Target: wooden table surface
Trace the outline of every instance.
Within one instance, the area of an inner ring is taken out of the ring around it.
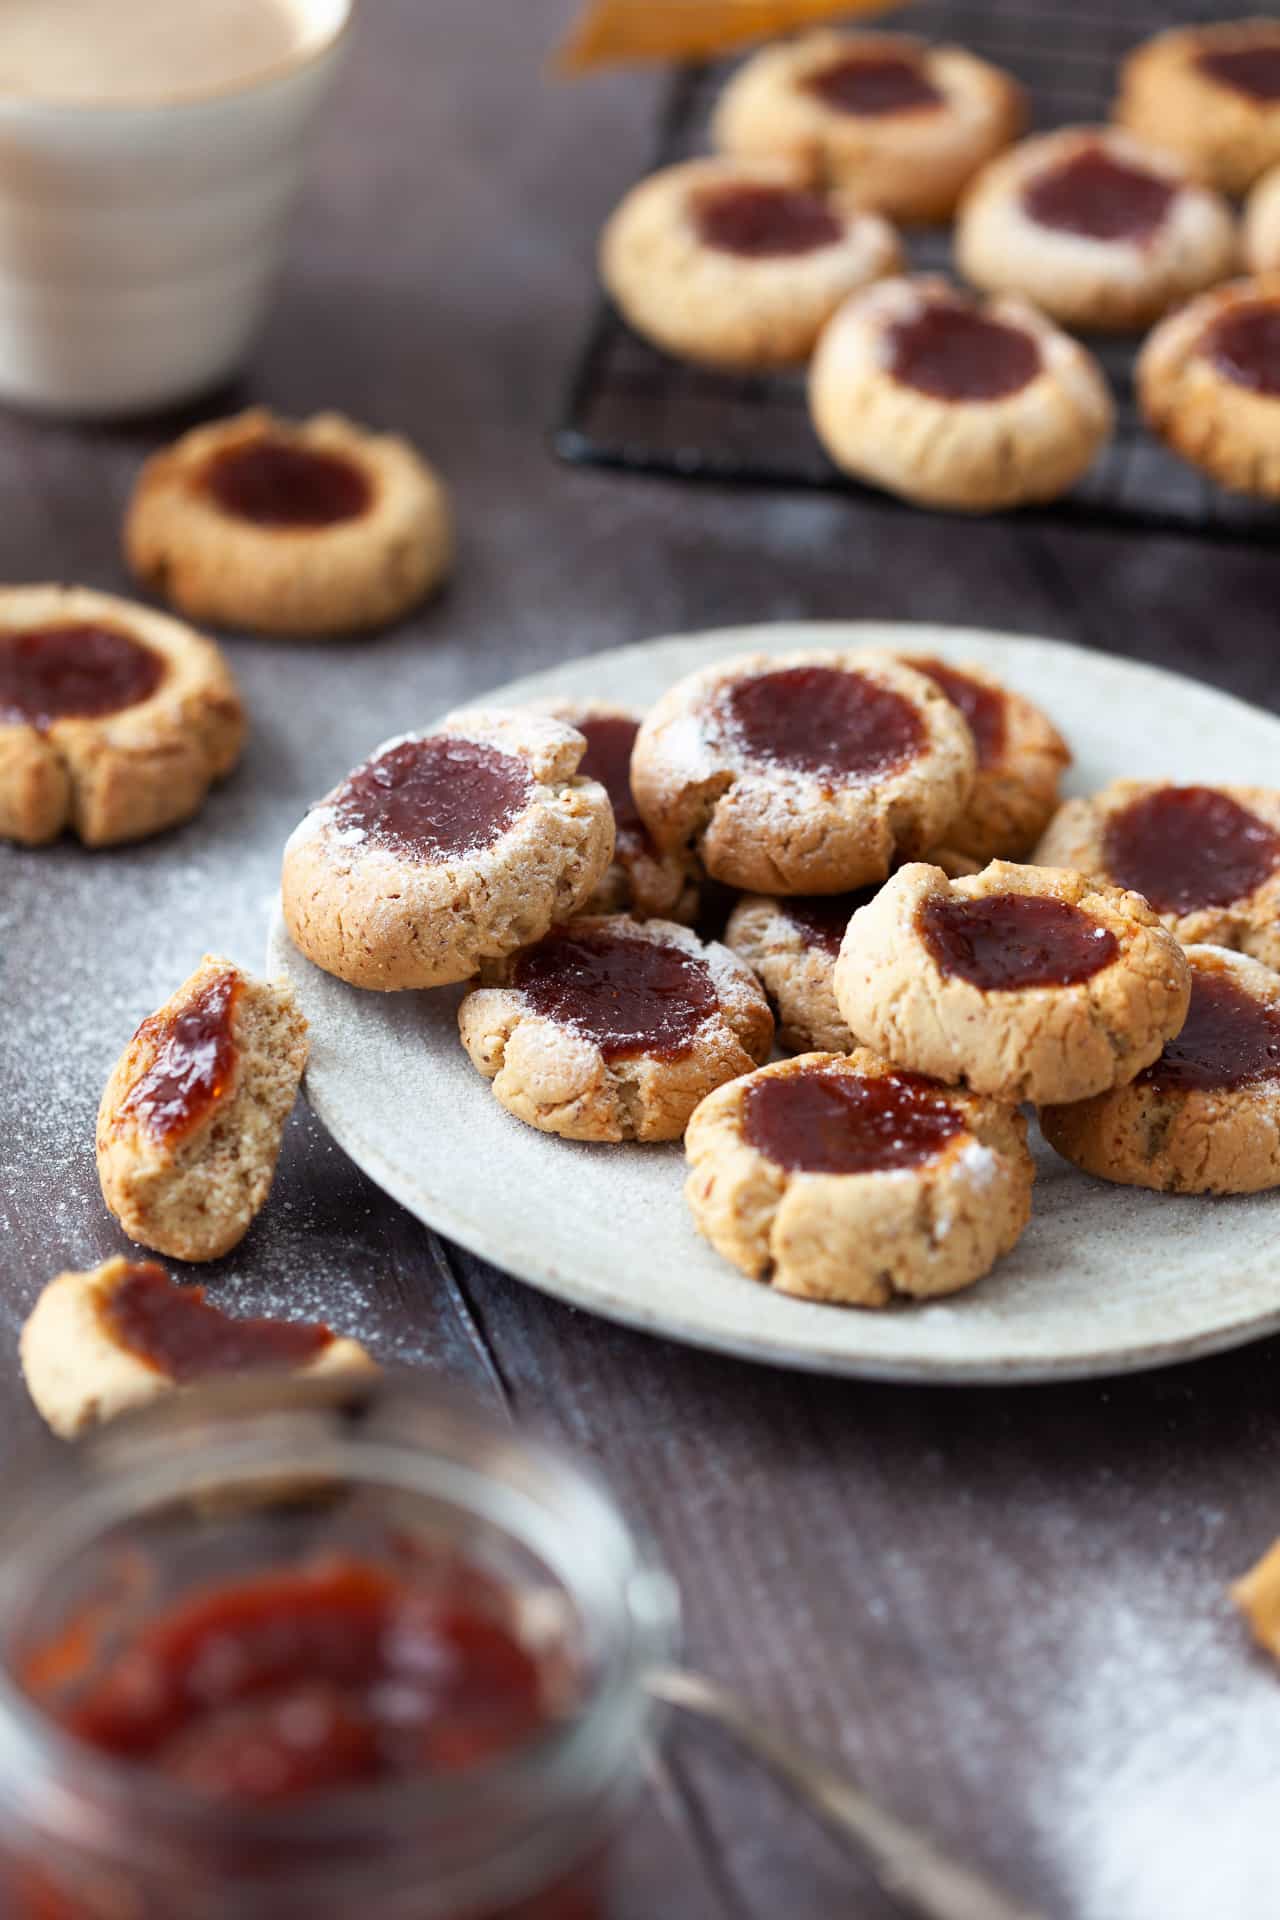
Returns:
[[[0,1237],[5,1333],[0,1372],[4,1451],[48,1445],[18,1380],[16,1333],[39,1288],[57,1266],[88,1266],[123,1246],[95,1186],[92,1121],[107,1069],[133,1027],[211,947],[258,965],[282,841],[304,807],[381,737],[520,672],[654,634],[745,620],[852,615],[950,621],[1053,636],[1154,661],[1280,709],[1279,570],[1273,553],[895,513],[842,498],[718,493],[557,469],[544,439],[592,294],[593,235],[650,148],[654,82],[630,75],[559,88],[540,72],[564,0],[371,0],[322,138],[277,305],[236,401],[263,400],[290,414],[331,406],[412,436],[447,474],[462,529],[456,583],[440,602],[386,637],[327,646],[229,638],[254,721],[247,761],[194,825],[146,846],[110,853],[0,848]],[[435,1238],[381,1195],[299,1110],[269,1207],[237,1253],[204,1276],[233,1304],[321,1309],[381,1353],[461,1380],[591,1456],[660,1544],[685,1591],[689,1657],[850,1766],[883,1798],[1056,1915],[1081,1920],[1255,1920],[1280,1911],[1280,1677],[1250,1650],[1223,1587],[1280,1529],[1277,1343],[1162,1375],[1051,1389],[919,1390],[776,1374],[633,1335],[556,1305]],[[723,1746],[685,1730],[669,1743],[634,1833],[624,1920],[885,1920],[894,1910],[844,1855]],[[53,578],[124,590],[118,521],[138,461],[175,423],[89,430],[0,418],[0,561],[6,581]]]

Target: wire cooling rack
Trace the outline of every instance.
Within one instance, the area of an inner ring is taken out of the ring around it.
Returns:
[[[798,373],[745,376],[702,369],[673,360],[632,333],[606,299],[601,301],[577,359],[552,445],[567,462],[691,481],[841,491],[899,505],[840,474],[826,457],[809,424],[803,377]],[[1028,89],[1036,129],[1107,118],[1121,60],[1137,42],[1165,26],[1240,15],[1240,0],[1162,0],[1082,0],[921,0],[890,15],[888,27],[961,43],[1013,72]],[[1019,518],[1192,534],[1209,539],[1275,544],[1280,533],[1280,515],[1268,504],[1229,494],[1166,451],[1143,426],[1134,397],[1135,340],[1096,337],[1089,342],[1108,374],[1116,402],[1115,438],[1083,482],[1057,503],[1018,510]],[[662,118],[655,167],[707,151],[709,116],[731,64],[682,68],[674,79]],[[905,235],[915,270],[950,271],[950,235],[939,228]]]

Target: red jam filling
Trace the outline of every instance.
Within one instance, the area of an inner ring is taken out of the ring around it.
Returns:
[[[1026,213],[1042,226],[1104,242],[1139,242],[1148,240],[1162,223],[1178,190],[1177,185],[1142,168],[1118,160],[1098,146],[1082,150],[1067,162],[1037,175],[1024,189],[1022,199]]]
[[[925,727],[916,709],[905,697],[854,672],[819,666],[803,666],[766,673],[736,682],[722,694],[722,711],[732,733],[748,754],[795,770],[839,778],[870,779],[899,770],[919,754],[925,745]]]
[[[400,742],[349,775],[332,803],[340,829],[362,831],[381,844],[421,861],[436,862],[487,848],[511,827],[531,798],[533,782],[521,760],[490,745],[444,735],[430,735]]]
[[[719,998],[706,963],[677,947],[596,928],[577,932],[570,926],[554,932],[519,956],[512,979],[538,1014],[570,1026],[597,1046],[606,1060],[646,1053],[669,1059],[688,1051],[702,1023],[718,1010]]]
[[[1280,1004],[1263,1005],[1225,973],[1208,973],[1197,967],[1192,973],[1192,991],[1187,1019],[1181,1032],[1166,1044],[1161,1056],[1139,1076],[1139,1083],[1178,1092],[1227,1090],[1280,1076]]]
[[[786,916],[803,934],[807,943],[834,956],[838,955],[851,915],[874,897],[879,888],[874,885],[847,893],[825,896],[791,896],[783,900],[782,907]]]
[[[1280,861],[1280,837],[1265,823],[1227,795],[1208,787],[1160,787],[1111,816],[1105,831],[1104,854],[1110,879],[1143,895],[1156,912],[1183,915],[1207,908],[1227,906],[1252,894],[1270,878]]]
[[[1218,50],[1207,48],[1196,56],[1196,65],[1200,72],[1218,83],[1257,102],[1272,103],[1280,100],[1280,45],[1273,40]]]
[[[1268,396],[1280,397],[1280,305],[1257,302],[1239,306],[1225,313],[1207,329],[1202,348],[1220,372],[1237,385]]]
[[[25,724],[44,731],[60,719],[99,717],[129,708],[153,696],[167,670],[161,656],[120,629],[88,622],[70,622],[28,630],[0,633],[0,723]]]
[[[370,505],[373,490],[363,469],[341,454],[264,437],[216,453],[204,471],[203,484],[223,511],[237,518],[266,527],[309,529],[337,524],[361,516]]]
[[[156,1045],[152,1061],[131,1087],[121,1105],[119,1117],[134,1119],[157,1138],[168,1139],[191,1129],[229,1089],[238,1053],[232,1029],[235,1007],[241,984],[236,974],[228,970],[215,976],[176,1014],[151,1014],[140,1026],[134,1040]]]
[[[964,1117],[932,1082],[907,1072],[865,1078],[845,1073],[815,1072],[762,1078],[748,1090],[743,1107],[743,1131],[748,1143],[777,1165],[799,1172],[830,1174],[865,1174],[914,1167],[935,1156],[965,1125]]]
[[[896,381],[935,398],[949,401],[987,402],[1005,398],[1023,389],[1041,372],[1040,346],[1026,330],[990,318],[960,303],[929,303],[914,318],[896,323],[889,333],[890,359],[889,370]]]
[[[932,658],[912,658],[906,663],[932,681],[961,712],[975,739],[979,768],[986,768],[998,762],[1003,754],[1006,736],[1006,701],[1003,693],[972,678],[942,661]]]
[[[928,899],[920,909],[916,923],[928,951],[944,974],[960,977],[985,990],[1015,990],[1076,984],[1092,977],[1114,959],[1119,950],[1115,936],[1086,913],[1067,903],[1043,896],[1008,893],[970,899],[951,895]]]
[[[586,739],[588,748],[579,768],[580,774],[598,781],[608,793],[614,815],[617,850],[624,855],[647,849],[651,844],[647,830],[636,806],[630,780],[630,761],[639,723],[622,715],[589,716],[573,723]]]
[[[233,1318],[207,1302],[204,1287],[179,1287],[156,1262],[131,1264],[100,1304],[100,1316],[114,1340],[151,1367],[182,1385],[214,1374],[304,1366],[332,1343],[333,1336],[327,1326],[262,1318]]]
[[[937,108],[943,104],[944,96],[928,78],[919,62],[903,55],[852,53],[806,77],[803,88],[835,111],[865,117],[878,117],[903,112]]]
[[[693,214],[702,243],[714,249],[749,258],[797,256],[837,243],[844,233],[842,225],[819,195],[800,189],[764,184],[728,184],[704,188],[693,200]]]

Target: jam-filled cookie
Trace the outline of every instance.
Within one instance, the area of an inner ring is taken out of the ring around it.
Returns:
[[[224,958],[209,956],[159,1010],[144,1019],[113,1069],[102,1097],[97,1122],[97,1164],[104,1200],[131,1239],[157,1252],[190,1261],[215,1260],[240,1242],[268,1197],[288,1116],[293,1106],[307,1055],[307,1025],[287,985],[255,979]]]
[[[1280,163],[1261,177],[1250,193],[1245,209],[1243,231],[1243,261],[1250,274],[1257,275],[1280,272]]]
[[[1179,156],[1195,175],[1229,194],[1243,193],[1265,168],[1280,161],[1280,20],[1259,18],[1169,30],[1144,43],[1126,60],[1114,117],[1136,135]]]
[[[1062,1102],[1082,1099],[1131,1079],[1154,1059],[1185,1018],[1191,984],[1182,949],[1141,897],[1092,882],[1077,873],[995,861],[979,874],[950,882],[941,869],[921,863],[905,866],[851,921],[836,964],[834,997],[852,1033],[897,1066],[1003,1099]]]
[[[913,223],[944,220],[975,171],[1019,135],[1026,116],[1023,92],[1008,74],[960,48],[930,45],[909,36],[821,30],[768,47],[745,62],[725,88],[714,116],[713,137],[720,150],[742,160],[774,155],[798,165],[810,181],[848,188],[861,205]]]
[[[888,279],[850,298],[823,332],[810,370],[809,405],[815,430],[834,463],[853,476],[908,500],[946,509],[979,512],[1058,497],[1081,477],[1111,433],[1112,405],[1104,375],[1087,350],[1022,301],[1007,299],[981,304],[937,276]]]
[[[1138,358],[1137,383],[1141,408],[1150,426],[1176,453],[1230,489],[1274,499],[1280,498],[1280,272],[1238,281],[1206,294],[1170,316],[1149,336]]]
[[[784,162],[698,159],[664,169],[633,187],[604,228],[600,253],[602,278],[617,305],[634,329],[677,357],[730,368],[763,370],[807,360],[824,325],[846,294],[901,265],[894,231],[880,215],[860,209],[848,194],[820,192]]]
[[[177,1285],[160,1264],[117,1257],[90,1271],[62,1271],[44,1288],[21,1333],[20,1354],[27,1387],[38,1410],[55,1433],[70,1440],[95,1424],[151,1402],[174,1390],[231,1375],[265,1371],[313,1374],[368,1369],[374,1364],[358,1341],[337,1337],[323,1324],[232,1316],[206,1300],[204,1288]]]
[[[951,1293],[973,1284],[1015,1246],[1030,1217],[1034,1171],[1023,1118],[1009,1105],[939,1086],[858,1049],[851,1056],[819,1051],[763,1068],[711,1093],[694,1114],[685,1137],[690,1171],[684,1190],[696,1227],[724,1257],[781,1292],[806,1299],[866,1307]]]
[[[501,957],[541,937],[552,924],[581,910],[604,879],[614,852],[614,828],[609,796],[601,784],[578,771],[587,745],[576,728],[532,711],[474,708],[449,715],[429,732],[404,735],[384,743],[305,816],[285,846],[281,906],[294,945],[317,966],[358,987],[385,991],[433,987],[469,979],[485,960]]]
[[[581,918],[510,958],[484,967],[480,984],[461,1001],[459,1024],[463,1046],[505,1110],[541,1131],[584,1141],[662,1141],[679,1138],[694,1108],[708,1092],[768,1058],[774,1025],[766,1000],[749,969],[723,946],[703,942],[677,923],[613,916]]]
[[[1257,960],[1213,946],[1191,946],[1185,952],[1192,971],[1191,1000],[1185,1024],[1154,1061],[1129,1084],[1072,1105],[1046,1107],[1040,1113],[1041,1130],[1054,1149],[1082,1170],[1112,1182],[1172,1193],[1248,1194],[1280,1186],[1280,976]]]
[[[230,773],[240,754],[246,725],[239,695],[224,657],[212,642],[177,621],[122,599],[81,588],[32,586],[0,589],[0,837],[35,846],[51,841],[69,827],[87,845],[100,846],[144,838],[194,816],[213,782]]]
[[[971,792],[975,763],[974,741],[961,715],[933,683],[882,653],[814,649],[777,656],[753,653],[692,674],[672,687],[647,716],[636,740],[631,771],[637,806],[658,847],[668,851],[694,849],[713,878],[746,890],[771,893],[842,892],[884,878],[897,856],[918,854],[943,841]]]
[[[449,500],[438,476],[403,438],[367,432],[335,413],[292,424],[257,408],[232,418],[195,429],[145,462],[125,521],[125,551],[134,574],[192,618],[273,633],[324,635],[380,626],[402,615],[442,581],[451,563],[453,540]]]
[[[1223,279],[1235,267],[1237,239],[1232,210],[1216,192],[1193,181],[1177,158],[1117,129],[1077,127],[1029,138],[982,172],[966,196],[956,229],[956,258],[963,275],[987,291],[1023,295],[1068,327],[1111,332],[1139,331],[1183,299]]]
[[[725,930],[724,943],[748,964],[761,982],[777,1012],[779,1042],[790,1051],[848,1053],[855,1044],[834,998],[834,971],[840,945],[852,913],[874,896],[875,886],[844,894],[775,896],[745,893],[734,907]]]
[[[1253,787],[1221,787],[1121,780],[1092,795],[1067,801],[1052,821],[1034,856],[1037,864],[1072,868],[1100,883],[1139,893],[1183,944],[1208,943],[1243,951],[1280,970],[1280,791]]]

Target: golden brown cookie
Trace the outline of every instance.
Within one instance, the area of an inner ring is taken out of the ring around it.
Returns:
[[[845,894],[776,896],[743,894],[732,911],[724,935],[725,944],[749,966],[760,981],[776,1011],[780,1045],[793,1052],[848,1053],[855,1044],[834,998],[834,969],[840,946],[851,915],[878,890],[873,886]]]
[[[144,1019],[116,1064],[102,1096],[97,1123],[97,1164],[104,1200],[130,1238],[155,1251],[189,1261],[212,1260],[239,1243],[269,1195],[283,1134],[307,1057],[307,1025],[287,985],[257,980],[226,959],[206,955],[197,969],[158,1011]]]
[[[1251,276],[1280,273],[1280,163],[1261,177],[1251,191],[1245,209],[1243,227],[1243,263]]]
[[[1257,18],[1172,29],[1145,42],[1130,55],[1122,71],[1114,118],[1139,137],[1178,156],[1197,177],[1227,193],[1242,194],[1266,167],[1280,161],[1280,20]]]
[[[958,47],[934,46],[904,35],[819,30],[767,47],[740,67],[723,92],[715,116],[712,136],[720,151],[742,160],[774,155],[800,167],[809,181],[846,187],[863,206],[912,223],[945,220],[971,175],[1019,134],[1027,116],[1023,91],[1007,73]]]
[[[1190,946],[1185,954],[1192,971],[1191,999],[1185,1025],[1135,1081],[1075,1104],[1044,1107],[1039,1115],[1044,1136],[1055,1150],[1084,1171],[1116,1183],[1172,1193],[1248,1194],[1280,1186],[1280,976],[1257,960],[1213,946]]]
[[[69,827],[87,845],[100,846],[144,838],[194,816],[213,782],[229,773],[239,757],[245,730],[243,707],[229,668],[215,644],[173,619],[116,597],[81,588],[31,586],[0,589],[0,837],[35,846],[51,841]]]
[[[512,957],[488,966],[459,1009],[460,1034],[467,1053],[508,1113],[542,1131],[585,1141],[659,1141],[679,1138],[693,1109],[709,1090],[746,1071],[768,1056],[774,1027],[766,1000],[747,967],[725,948],[673,923],[612,916],[579,919]]]
[[[822,334],[809,375],[809,406],[815,430],[835,465],[859,479],[920,504],[980,513],[1061,495],[1083,475],[1111,433],[1113,411],[1107,382],[1092,355],[1024,302],[1010,299],[981,304],[937,276],[887,279],[847,300]]]
[[[1231,1586],[1231,1596],[1248,1623],[1256,1642],[1274,1658],[1280,1659],[1280,1539],[1277,1539],[1255,1565]]]
[[[853,1035],[899,1067],[1009,1101],[1063,1102],[1077,1100],[1130,1080],[1156,1057],[1184,1020],[1190,991],[1189,969],[1178,943],[1139,896],[1092,883],[1075,872],[994,862],[977,875],[949,881],[941,869],[920,863],[902,868],[850,922],[835,969],[835,1000]]]
[[[763,1068],[711,1093],[690,1120],[685,1143],[691,1170],[684,1189],[696,1226],[726,1259],[781,1292],[812,1300],[879,1308],[896,1299],[941,1296],[971,1285],[1015,1246],[1030,1217],[1034,1166],[1026,1145],[1026,1122],[1012,1107],[901,1073],[866,1050],[848,1056],[818,1052]]]
[[[1177,453],[1230,489],[1274,499],[1280,498],[1280,273],[1237,281],[1204,295],[1170,316],[1148,337],[1137,362],[1137,385],[1141,408],[1152,429]]]
[[[324,635],[380,626],[402,615],[442,581],[451,563],[453,540],[449,500],[437,475],[404,439],[370,433],[337,414],[325,413],[295,424],[255,409],[193,430],[146,462],[137,481],[125,524],[125,554],[136,576],[190,617],[271,633]]]

